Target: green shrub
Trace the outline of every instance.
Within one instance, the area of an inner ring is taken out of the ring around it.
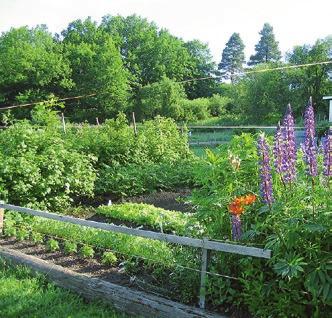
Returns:
[[[93,258],[94,254],[95,254],[94,250],[91,246],[85,245],[83,245],[80,250],[80,255],[84,258]]]
[[[105,265],[116,265],[117,261],[117,258],[115,254],[111,252],[104,252],[102,258],[102,263]]]
[[[80,196],[93,195],[94,182],[96,177],[95,172],[92,166],[92,157],[80,153],[74,150],[67,148],[64,141],[56,130],[45,128],[40,128],[33,126],[27,122],[23,121],[8,128],[0,133],[0,189],[4,189],[0,194],[3,199],[10,203],[25,206],[31,206],[45,209],[54,210],[68,206],[73,199]]]
[[[100,170],[96,185],[96,194],[111,194],[116,197],[123,197],[139,195],[145,193],[150,193],[157,190],[171,190],[193,186],[193,167],[195,163],[195,160],[184,160],[179,162],[169,163],[148,163],[143,165],[137,164],[129,164],[125,166],[111,167],[113,166],[105,166]]]
[[[77,244],[74,242],[69,241],[65,241],[64,244],[64,252],[69,255],[72,254],[78,253],[77,252]]]
[[[54,252],[60,250],[59,242],[57,240],[53,239],[49,239],[46,244],[46,247],[49,252]]]
[[[194,121],[207,119],[210,115],[209,110],[209,102],[208,98],[196,98],[198,99],[191,100],[185,99],[181,100],[181,106],[183,110],[183,114],[180,119],[184,121]]]
[[[33,231],[30,235],[31,240],[36,244],[41,243],[43,243],[43,235],[41,233],[35,232]]]
[[[29,238],[29,231],[27,229],[23,228],[19,228],[16,233],[16,236],[17,240],[21,241],[25,240]]]

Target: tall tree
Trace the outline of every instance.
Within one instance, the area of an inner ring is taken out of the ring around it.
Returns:
[[[234,80],[234,74],[242,70],[243,68],[243,64],[245,63],[244,48],[245,47],[240,37],[239,33],[233,33],[227,43],[222,53],[222,58],[220,64],[218,65],[218,69],[221,70],[221,73],[224,79],[231,79],[232,83]]]
[[[265,23],[262,30],[258,33],[262,36],[259,41],[255,46],[256,53],[250,57],[249,65],[255,65],[260,63],[275,62],[281,60],[281,53],[278,47],[278,43],[275,38],[273,31],[273,27],[269,24]]]
[[[61,44],[56,42],[48,31],[46,26],[42,25],[30,29],[27,27],[13,28],[0,36],[0,104],[10,104],[16,101],[23,102],[40,100],[45,98],[51,93],[57,94],[60,89],[67,89],[72,88],[73,84],[70,78],[71,72],[67,58],[63,57]]]
[[[160,30],[155,24],[150,22],[146,19],[133,15],[127,17],[106,15],[103,19],[101,26],[107,33],[111,35],[120,51],[124,64],[131,75],[131,86],[135,89],[159,81],[165,76],[171,79],[178,80],[183,80],[188,76],[191,69],[192,59],[182,40],[172,35],[165,29]]]
[[[299,105],[305,104],[309,96],[313,96],[315,111],[327,117],[327,112],[326,103],[322,100],[322,96],[330,94],[332,87],[332,82],[330,78],[332,71],[332,64],[323,64],[321,65],[314,65],[303,68],[300,68],[288,71],[288,75],[291,89],[294,96],[297,96]],[[332,56],[332,42],[328,37],[325,39],[316,41],[315,45],[306,45],[294,47],[293,51],[287,54],[287,61],[293,64],[303,64],[317,62],[325,62],[331,60]]]
[[[189,52],[191,59],[193,62],[191,74],[191,78],[201,78],[210,77],[216,74],[216,65],[214,61],[209,48],[207,44],[203,43],[198,40],[193,40],[185,43],[185,46]],[[202,97],[209,97],[216,93],[218,88],[218,83],[213,79],[210,80],[206,79],[206,80],[186,82],[184,86],[187,94],[188,98],[192,99]]]
[[[99,28],[95,22],[89,18],[83,21],[77,20],[69,24],[68,28],[62,32],[63,41],[65,56],[69,59],[72,70],[72,78],[75,84],[73,94],[81,95],[97,93],[95,97],[85,98],[77,101],[76,105],[85,110],[83,118],[76,118],[80,120],[90,117],[94,120],[96,116],[103,118],[115,115],[120,111],[125,111],[127,106],[128,94],[128,73],[124,66],[119,52],[110,35],[105,32],[102,28]],[[79,114],[75,110],[74,115]]]

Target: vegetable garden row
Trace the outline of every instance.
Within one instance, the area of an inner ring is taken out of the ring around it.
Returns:
[[[59,129],[57,114],[45,105],[37,106],[30,121],[10,122],[8,128],[0,133],[0,187],[2,199],[8,203],[83,217],[87,208],[107,222],[130,225],[153,231],[197,238],[207,238],[219,241],[268,249],[272,249],[272,258],[268,260],[210,251],[206,290],[207,308],[240,315],[249,314],[260,317],[328,317],[331,312],[332,291],[331,284],[331,219],[332,135],[325,136],[321,145],[317,144],[313,109],[311,99],[305,110],[305,141],[300,148],[296,148],[293,116],[289,105],[274,138],[261,134],[243,134],[233,137],[229,144],[222,145],[214,152],[207,150],[205,159],[193,155],[188,147],[187,133],[179,131],[172,120],[160,118],[143,123],[136,136],[122,115],[92,130],[88,125],[80,127],[68,125],[65,133]],[[106,266],[123,269],[129,276],[142,275],[152,278],[149,282],[164,290],[164,296],[195,305],[200,283],[201,256],[200,250],[137,237],[48,220],[7,211],[5,215],[5,236],[38,244],[45,243],[49,251],[61,250],[68,254],[78,254],[86,258],[96,258]],[[165,210],[148,205],[129,203],[99,206],[104,203],[128,196],[162,190],[172,190],[185,187],[192,188],[192,193],[188,199],[192,211],[187,213]]]

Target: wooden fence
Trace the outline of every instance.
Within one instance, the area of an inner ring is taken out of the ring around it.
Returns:
[[[208,250],[214,251],[230,253],[268,259],[271,258],[271,250],[263,249],[259,248],[220,242],[212,240],[187,237],[132,228],[111,224],[96,222],[48,212],[36,210],[4,203],[0,201],[0,233],[2,232],[3,224],[4,209],[18,212],[30,215],[78,225],[98,229],[120,233],[135,236],[176,244],[202,249],[200,292],[199,304],[200,308],[205,308],[206,280],[206,276],[208,268]]]

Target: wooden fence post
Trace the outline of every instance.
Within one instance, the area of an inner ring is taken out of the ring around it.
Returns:
[[[61,117],[63,129],[63,130],[66,135],[66,127],[64,115],[65,114],[61,113]]]
[[[200,290],[199,303],[199,307],[202,309],[206,308],[205,307],[206,286],[206,275],[207,271],[208,255],[208,251],[203,245],[202,252],[202,256],[201,273]],[[203,239],[204,244],[206,240],[206,238]]]
[[[132,112],[132,117],[133,121],[134,133],[136,137],[137,135],[137,130],[135,116],[135,112]]]
[[[0,208],[0,235],[4,234],[3,233],[4,221],[4,209],[2,208]],[[5,201],[0,201],[1,204],[5,203],[3,202]]]

